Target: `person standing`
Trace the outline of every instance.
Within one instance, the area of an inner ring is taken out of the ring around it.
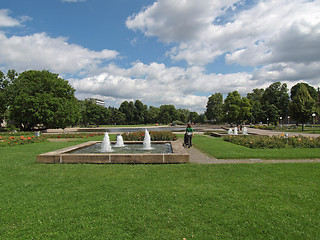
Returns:
[[[193,129],[190,123],[188,123],[187,126],[185,136],[185,145],[189,145],[188,146],[189,149],[192,145],[192,138],[194,135]]]

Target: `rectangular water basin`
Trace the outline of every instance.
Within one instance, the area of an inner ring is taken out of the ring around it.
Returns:
[[[46,153],[37,155],[37,162],[46,163],[92,163],[97,164],[120,163],[134,164],[143,163],[154,163],[158,164],[169,163],[185,163],[189,162],[189,155],[188,153],[179,142],[173,141],[157,141],[151,142],[152,146],[156,144],[164,144],[168,143],[171,144],[172,153],[113,153],[115,152],[107,153],[73,153],[76,151],[102,142],[98,141],[92,141],[88,142],[69,147]],[[124,142],[125,145],[136,144],[143,144],[143,142],[129,141],[131,142]],[[113,144],[116,142],[110,142]]]

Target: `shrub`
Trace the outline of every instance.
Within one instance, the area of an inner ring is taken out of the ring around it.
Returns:
[[[230,142],[235,144],[244,146],[246,147],[258,149],[259,148],[283,148],[287,147],[298,148],[320,148],[320,137],[316,138],[300,136],[296,136],[285,138],[283,133],[280,137],[278,136],[271,136],[273,137],[267,136],[227,136],[223,137],[224,141]]]
[[[46,134],[45,136],[48,138],[81,138],[97,136],[103,135],[106,133],[80,133],[70,134],[66,134],[62,133],[64,134]]]
[[[167,131],[151,131],[149,132],[151,139],[151,141],[173,141],[177,139],[177,136],[171,132]],[[143,141],[145,136],[145,132],[143,131],[137,131],[139,132],[134,132],[122,133],[123,140],[126,141]]]

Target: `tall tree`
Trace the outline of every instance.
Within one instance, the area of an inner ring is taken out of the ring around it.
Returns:
[[[247,94],[247,98],[248,98],[252,107],[251,111],[253,119],[252,119],[255,123],[264,121],[266,117],[265,113],[262,108],[262,97],[264,93],[264,89],[260,88],[262,89],[253,89],[252,92]]]
[[[141,124],[145,123],[145,117],[147,109],[147,106],[143,104],[140,100],[136,100],[134,103],[135,110],[134,113],[134,122],[137,124]]]
[[[83,101],[80,101],[81,105],[81,112],[82,118],[81,120],[82,124],[86,125],[93,124],[97,125],[106,124],[110,123],[111,111],[106,108],[102,106],[96,104],[94,100],[90,99],[87,99]]]
[[[156,123],[160,122],[159,120],[160,108],[152,106],[150,106],[147,111],[146,115],[145,116],[146,123]]]
[[[189,119],[190,113],[191,112],[187,109],[177,109],[178,113],[178,120],[182,122],[183,123],[187,123]]]
[[[8,83],[3,72],[0,71],[0,124],[4,117],[4,114],[7,108],[7,104],[6,92],[5,92],[7,89]]]
[[[217,123],[221,123],[223,118],[223,97],[221,93],[214,93],[216,94],[212,94],[208,99],[205,115],[206,115],[207,119],[212,120]]]
[[[246,121],[251,119],[252,118],[250,101],[246,98],[244,97],[242,98],[240,94],[236,91],[229,93],[225,100],[224,104],[225,120],[226,122],[239,124]]]
[[[58,74],[54,74],[44,70],[40,71],[31,70],[21,73],[12,83],[9,88],[10,96],[9,100],[10,110],[10,117],[22,130],[30,130],[38,124],[42,124],[48,128],[64,128],[78,122],[80,118],[80,114],[78,101],[74,95],[75,91],[67,81],[58,77]]]
[[[310,94],[307,87],[305,85],[301,84],[296,90],[296,91],[289,106],[290,116],[295,120],[302,124],[302,132],[304,129],[304,124],[311,120],[312,116],[312,113],[316,112],[316,102],[312,96]]]
[[[318,101],[318,95],[317,90],[313,87],[306,83],[298,83],[292,87],[290,91],[291,96],[290,96],[292,100],[294,98],[297,93],[297,91],[303,84],[306,87],[311,97],[316,101]]]
[[[120,111],[125,114],[126,118],[126,124],[132,124],[134,123],[134,119],[135,109],[134,105],[132,101],[128,102],[129,101],[126,101],[122,102],[119,108],[119,112]]]
[[[262,106],[263,110],[267,113],[267,118],[269,118],[270,122],[274,122],[275,124],[276,125],[280,116],[284,117],[288,115],[289,97],[287,86],[284,82],[282,85],[279,81],[275,83],[271,84],[265,91],[262,97],[262,101],[263,105]],[[272,115],[268,115],[268,109],[273,109],[272,111]],[[269,105],[275,105],[273,106],[269,107],[271,106]]]
[[[179,115],[177,110],[176,109],[174,105],[161,105],[160,108],[160,112],[159,114],[161,123],[165,123],[166,124],[176,120],[178,120],[178,115]]]

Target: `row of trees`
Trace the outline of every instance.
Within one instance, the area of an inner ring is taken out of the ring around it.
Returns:
[[[304,124],[312,120],[312,114],[319,115],[319,101],[320,95],[315,88],[305,83],[299,83],[292,87],[289,95],[287,85],[277,82],[264,89],[253,89],[251,93],[248,93],[246,97],[243,97],[236,91],[229,93],[224,101],[221,93],[216,93],[210,96],[208,100],[205,114],[208,120],[211,120],[216,123],[220,123],[224,122],[240,124],[246,122],[254,123],[263,122],[272,122],[276,125],[281,120],[290,117],[298,123]]]
[[[215,93],[209,97],[205,115],[199,115],[186,109],[177,109],[172,105],[163,105],[159,107],[147,106],[139,100],[131,101],[124,101],[119,108],[98,106],[93,100],[84,100],[80,101],[74,96],[75,90],[67,81],[48,71],[26,71],[19,74],[13,70],[9,70],[6,76],[0,70],[0,119],[6,119],[12,122],[20,129],[29,130],[38,125],[48,128],[64,128],[68,126],[77,124],[88,125],[93,124],[97,125],[108,124],[144,124],[161,123],[166,124],[176,122],[185,123],[189,121],[196,122],[203,122],[207,119],[217,123],[233,123],[240,124],[246,122],[254,123],[270,121],[276,124],[280,119],[284,119],[289,116],[298,122],[304,124],[310,121],[313,113],[319,116],[319,90],[305,83],[300,83],[292,87],[289,96],[287,85],[279,82],[274,83],[265,89],[254,89],[243,98],[237,91],[232,92],[224,99],[222,93]]]
[[[159,123],[166,124],[174,122],[181,123],[185,123],[189,121],[196,122],[205,122],[204,115],[199,116],[196,112],[191,112],[186,109],[177,109],[172,105],[162,105],[159,107],[148,106],[144,104],[139,100],[131,101],[126,101],[122,102],[119,108],[111,107],[106,108],[102,106],[95,104],[94,100],[87,99],[80,101],[81,111],[81,117],[80,124],[85,125],[91,125],[114,124],[118,125],[125,124],[131,125],[140,124],[148,124]]]
[[[119,109],[112,107],[106,108],[97,104],[92,100],[77,100],[74,94],[75,90],[67,81],[48,71],[36,71],[32,70],[23,72],[20,75],[13,70],[9,70],[6,76],[0,70],[0,119],[6,119],[13,123],[19,128],[23,130],[29,130],[40,125],[46,128],[64,128],[71,125],[81,124],[83,125],[122,124],[140,124],[161,123],[165,124],[177,121],[183,123],[190,121],[195,122],[204,121],[203,116],[199,116],[196,112],[191,112],[186,109],[177,109],[172,105],[163,105],[159,107],[148,106],[144,104],[139,100],[129,102],[125,101],[120,105]]]

